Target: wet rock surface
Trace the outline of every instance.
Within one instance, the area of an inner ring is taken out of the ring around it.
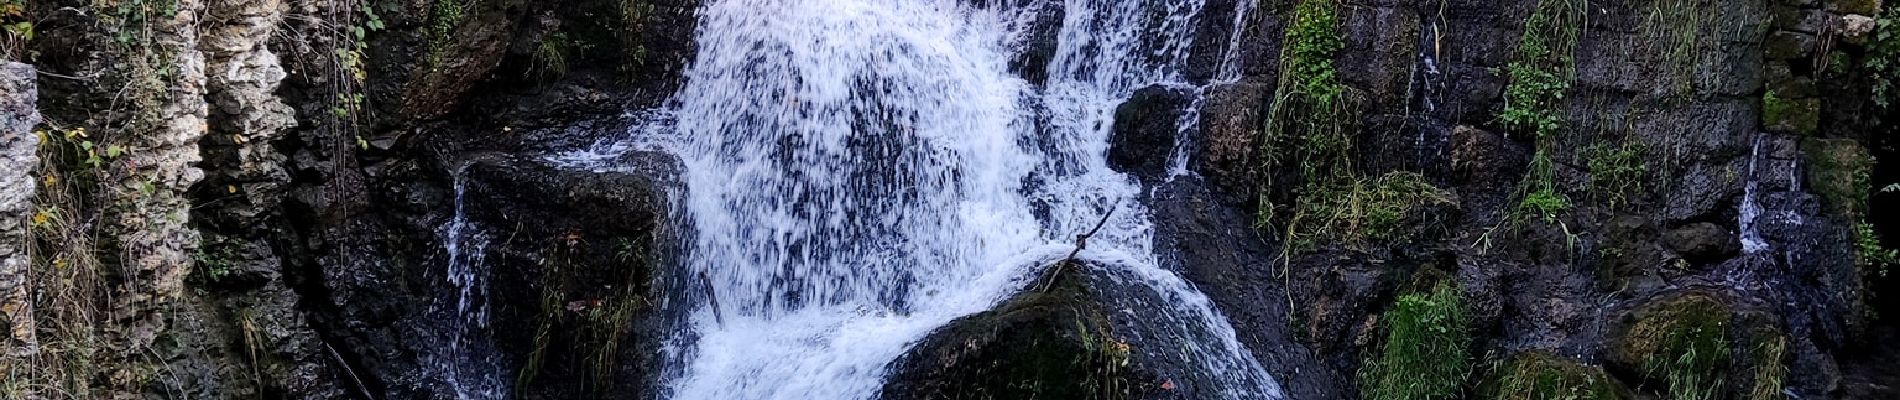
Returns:
[[[1151,180],[1157,179],[1167,174],[1168,164],[1177,140],[1176,135],[1184,109],[1190,105],[1191,93],[1186,89],[1150,86],[1138,90],[1125,102],[1116,108],[1108,158],[1109,165],[1119,171]]]
[[[988,311],[963,317],[937,329],[890,366],[890,377],[882,390],[881,399],[1018,398],[1109,399],[1188,398],[1174,392],[1176,383],[1160,381],[1152,367],[1133,356],[1127,333],[1118,333],[1109,316],[1115,311],[1104,306],[1097,296],[1108,295],[1090,281],[1092,263],[1079,262],[1060,268],[1050,267],[1025,289]]]

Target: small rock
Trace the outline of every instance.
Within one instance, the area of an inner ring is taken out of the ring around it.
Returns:
[[[1873,17],[1862,15],[1843,15],[1836,22],[1836,30],[1844,40],[1850,43],[1859,44],[1864,43],[1872,36],[1871,34],[1876,28],[1876,23]]]

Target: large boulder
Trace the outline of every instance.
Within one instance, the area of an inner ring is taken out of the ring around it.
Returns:
[[[593,167],[564,166],[531,157],[478,157],[466,167],[461,205],[469,222],[486,232],[486,248],[481,249],[487,282],[485,292],[491,326],[516,327],[492,330],[494,350],[501,359],[512,360],[513,395],[523,398],[651,398],[659,365],[659,338],[664,337],[654,306],[664,289],[662,262],[670,253],[672,228],[667,222],[667,193],[677,186],[677,160],[662,153],[634,152]]]
[[[1192,94],[1185,89],[1155,85],[1136,90],[1130,99],[1117,107],[1108,157],[1109,165],[1119,171],[1145,178],[1157,178],[1167,173],[1169,160],[1177,143],[1181,116],[1190,104]]]
[[[1159,390],[1173,389],[1171,383],[1154,382],[1153,375],[1142,363],[1132,362],[1130,343],[1116,332],[1108,312],[1097,300],[1082,271],[1090,265],[1075,262],[1061,268],[1050,268],[1028,288],[991,310],[958,319],[932,333],[893,364],[882,392],[883,400],[940,399],[1100,399],[1145,398]]]

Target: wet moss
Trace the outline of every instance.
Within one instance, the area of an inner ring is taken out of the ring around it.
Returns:
[[[1597,366],[1587,365],[1546,352],[1527,352],[1515,356],[1501,366],[1486,383],[1483,398],[1499,400],[1620,400],[1630,398],[1627,389]]]

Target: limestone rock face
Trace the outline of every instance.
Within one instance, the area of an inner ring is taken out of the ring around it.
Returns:
[[[112,132],[106,142],[123,147],[124,157],[112,160],[100,180],[110,183],[102,189],[106,212],[106,224],[123,256],[121,271],[123,280],[116,288],[111,312],[118,325],[107,328],[115,350],[131,356],[147,350],[166,326],[171,303],[183,292],[185,279],[193,264],[199,234],[188,222],[191,205],[186,192],[205,175],[195,165],[201,158],[196,144],[207,133],[206,66],[198,35],[205,3],[197,0],[180,0],[173,16],[156,21],[149,50],[172,71],[168,79],[155,86],[140,87],[138,95],[155,103],[148,118],[136,118],[130,125],[143,128]],[[131,363],[114,372],[114,385],[136,391],[141,374]]]
[[[284,168],[285,155],[273,148],[288,130],[297,124],[293,110],[275,93],[288,74],[279,63],[278,55],[267,46],[289,9],[283,0],[248,1],[218,0],[209,4],[199,46],[206,58],[210,129],[201,146],[207,156],[203,167],[210,170],[211,192],[219,193],[235,224],[254,223],[281,195],[281,188],[290,178]]]
[[[16,352],[2,356],[21,356],[37,352],[36,326],[29,294],[28,279],[31,216],[34,212],[33,201],[38,184],[30,173],[38,166],[38,136],[32,131],[40,121],[37,105],[36,70],[30,65],[7,62],[0,64],[0,327],[7,328],[0,335],[0,342]]]

